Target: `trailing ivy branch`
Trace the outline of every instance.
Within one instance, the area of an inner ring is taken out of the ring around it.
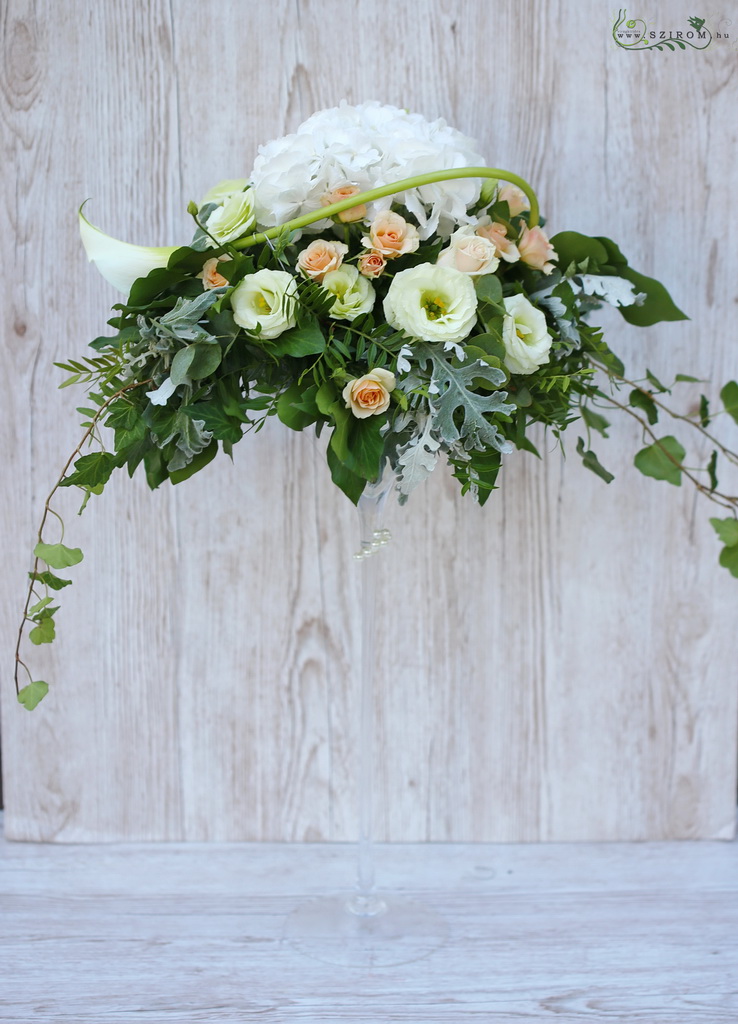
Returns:
[[[71,580],[56,576],[51,570],[68,568],[82,561],[83,554],[80,548],[70,548],[64,545],[64,523],[62,517],[50,505],[59,487],[73,482],[76,474],[66,475],[88,441],[98,439],[97,428],[100,419],[114,401],[126,393],[152,382],[148,379],[124,385],[104,400],[92,419],[79,442],[69,457],[45,501],[43,513],[37,534],[33,567],[29,575],[30,580],[16,642],[14,680],[18,700],[29,710],[35,708],[48,691],[48,684],[42,680],[34,680],[28,667],[19,655],[26,623],[31,622],[35,624],[29,635],[32,644],[51,643],[55,638],[54,615],[59,606],[53,607],[48,588],[58,591],[71,584]],[[48,544],[42,539],[49,514],[53,515],[61,524],[61,538],[58,544]],[[105,480],[95,485],[83,485],[87,493],[80,512],[84,509],[90,493],[101,493]],[[110,472],[105,468],[102,473],[108,476],[117,463],[117,458],[102,451],[102,456],[109,460]],[[21,668],[27,673],[30,682],[21,689],[18,672]],[[46,594],[40,598],[35,583],[43,583]],[[47,569],[39,571],[41,562],[45,563]],[[40,599],[35,604],[30,605],[34,596]],[[93,454],[82,458],[96,458]]]
[[[703,423],[697,421],[691,416],[676,412],[655,396],[654,390],[644,387],[598,362],[590,356],[590,361],[592,365],[603,371],[615,382],[627,385],[644,396],[645,402],[651,403],[666,413],[673,419],[683,421],[707,438],[730,462],[738,465],[738,454],[725,446],[721,441],[708,431]],[[721,391],[721,398],[724,403],[724,408],[720,412],[730,414],[735,420],[738,409],[738,386],[733,382],[728,382]],[[712,413],[708,415],[705,410],[705,419],[708,421],[715,418],[719,413]]]

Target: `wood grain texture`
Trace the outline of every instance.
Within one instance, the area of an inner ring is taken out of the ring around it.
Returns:
[[[206,1024],[235,1021],[373,1024],[427,1024],[615,1022],[625,1024],[729,1024],[738,1014],[738,847],[733,843],[583,844],[398,844],[378,847],[378,876],[386,892],[422,900],[447,918],[448,943],[426,960],[397,967],[363,970],[330,966],[296,952],[282,939],[286,916],[305,898],[350,888],[355,861],[351,847],[344,844],[117,844],[81,846],[19,844],[0,841],[0,978],[0,1021],[96,1024],[102,1020]]]
[[[59,392],[54,360],[76,355],[102,330],[115,293],[86,266],[76,233],[75,209],[89,195],[91,219],[113,235],[143,243],[173,244],[190,237],[185,205],[219,179],[248,173],[258,144],[292,129],[316,108],[373,97],[441,117],[479,139],[490,163],[517,171],[536,184],[550,228],[613,235],[637,267],[662,279],[693,319],[643,332],[607,315],[611,343],[638,372],[692,372],[719,382],[738,373],[731,325],[736,302],[735,175],[735,51],[727,45],[687,54],[625,53],[612,44],[610,14],[599,5],[473,0],[285,0],[207,4],[186,0],[57,5],[5,0],[0,119],[5,138],[3,288],[4,535],[10,539],[0,610],[0,635],[9,660],[40,505],[78,435],[70,391]],[[596,450],[618,479],[608,488],[575,462],[576,426],[565,462],[543,437],[544,459],[515,454],[504,467],[504,486],[480,511],[442,470],[390,518],[395,542],[382,558],[377,667],[377,823],[382,839],[484,841],[732,837],[734,828],[737,729],[733,580],[717,566],[718,545],[692,493],[643,480],[629,464],[641,439],[631,423],[619,423]],[[1,692],[7,836],[18,839],[340,840],[354,836],[358,594],[355,512],[331,484],[317,442],[272,425],[187,484],[150,494],[141,480],[117,479],[79,520],[67,495],[68,536],[87,553],[63,602],[54,650],[33,650],[33,665],[55,688],[32,716],[16,705],[8,678]],[[668,16],[681,21],[693,12],[678,2]]]

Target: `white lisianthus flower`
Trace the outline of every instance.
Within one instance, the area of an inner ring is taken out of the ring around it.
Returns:
[[[260,337],[272,340],[296,325],[296,313],[298,292],[295,280],[288,272],[263,269],[247,276],[235,287],[231,295],[231,306],[235,323],[249,331],[254,331],[261,325]]]
[[[206,222],[207,231],[217,242],[207,239],[210,246],[235,240],[245,235],[255,223],[253,192],[248,190],[234,194],[222,205],[213,210]]]
[[[208,204],[213,203],[221,205],[231,198],[234,194],[242,192],[246,189],[248,183],[247,179],[228,179],[220,182],[209,190],[205,195],[200,203],[200,208]]]
[[[339,269],[326,273],[322,280],[322,284],[324,288],[335,295],[336,299],[329,312],[329,316],[334,319],[344,319],[352,321],[361,315],[371,311],[375,301],[375,290],[369,281],[359,274],[357,267],[350,265],[343,265]]]
[[[324,195],[349,184],[362,191],[438,169],[485,165],[478,143],[449,126],[442,118],[430,122],[421,115],[374,102],[353,106],[343,102],[339,107],[315,113],[292,134],[260,147],[250,178],[254,188],[257,218],[260,225],[273,226],[320,208]],[[420,238],[425,240],[435,232],[447,237],[459,223],[469,223],[473,219],[466,211],[480,198],[480,179],[458,179],[411,189],[393,198],[408,209],[418,221]],[[391,209],[393,196],[368,204],[367,216],[371,221],[379,211]],[[309,226],[306,231],[321,231],[331,223],[324,219]]]
[[[500,261],[498,257],[495,244],[487,238],[475,234],[475,227],[471,225],[465,225],[452,234],[449,246],[440,253],[437,260],[437,265],[441,266],[452,267],[472,277],[477,277],[492,273],[497,269]]]
[[[472,279],[466,274],[453,268],[423,264],[395,274],[384,302],[384,313],[389,324],[413,339],[454,344],[466,338],[476,323],[477,298]]]
[[[390,394],[396,387],[395,376],[392,372],[381,368],[377,368],[359,378],[349,381],[344,388],[342,394],[346,407],[359,419],[383,413],[390,407]]]
[[[520,374],[530,374],[541,366],[549,362],[549,354],[553,339],[548,330],[544,314],[530,303],[521,293],[504,299],[506,314],[503,320],[503,342],[506,352],[504,364],[511,373]]]

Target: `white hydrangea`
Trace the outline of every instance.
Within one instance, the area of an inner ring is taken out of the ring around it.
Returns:
[[[421,115],[376,102],[352,106],[343,101],[340,106],[315,113],[298,128],[297,132],[261,146],[249,179],[253,184],[257,222],[262,226],[273,226],[320,208],[323,194],[350,183],[356,185],[363,191],[426,172],[486,164],[476,142],[448,125],[442,118],[430,122]],[[389,208],[393,200],[402,203],[418,220],[420,237],[425,239],[435,232],[446,238],[459,224],[472,222],[466,210],[480,198],[480,179],[462,179],[422,186],[369,204],[368,219]],[[331,223],[322,219],[305,230],[322,231]]]

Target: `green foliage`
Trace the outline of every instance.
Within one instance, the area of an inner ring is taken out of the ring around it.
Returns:
[[[649,424],[654,425],[658,420],[659,416],[658,409],[651,394],[639,388],[630,391],[628,400],[631,407],[636,408],[645,413]]]
[[[61,481],[60,486],[68,486],[77,485],[91,488],[106,484],[112,473],[121,463],[120,457],[106,452],[98,451],[81,457],[75,461],[75,471]]]
[[[581,408],[581,414],[584,421],[590,429],[593,429],[600,433],[606,438],[608,437],[607,430],[611,423],[603,416],[584,404]]]
[[[619,307],[619,311],[626,321],[636,326],[649,326],[662,321],[673,321],[690,319],[674,303],[665,287],[659,282],[637,272],[628,266],[620,270],[620,275],[633,284],[637,292],[645,293],[647,299],[640,305],[634,305]]]
[[[61,569],[73,566],[83,560],[83,554],[80,548],[69,548],[61,543],[51,544],[40,542],[36,544],[33,552],[36,557],[46,562],[46,564],[55,569]]]
[[[667,436],[638,451],[634,459],[634,464],[644,475],[665,481],[679,487],[682,483],[683,461],[686,453],[684,448],[674,436]]]
[[[583,465],[602,479],[609,484],[614,479],[614,475],[605,469],[599,461],[595,453],[591,450],[586,449],[585,443],[583,438],[579,437],[577,443],[576,450],[582,459]]]
[[[724,519],[711,518],[710,522],[724,546],[719,557],[719,564],[727,569],[733,576],[738,577],[738,519],[732,517]]]
[[[46,614],[41,614],[33,617],[33,621],[38,624],[29,632],[29,639],[33,644],[38,645],[46,643],[51,643],[55,638],[55,625],[52,613]]]
[[[53,590],[57,591],[73,584],[71,580],[58,577],[49,571],[42,572],[30,572],[28,575],[30,580],[42,583]]]
[[[738,383],[734,381],[730,381],[721,389],[720,398],[727,413],[738,423]]]
[[[24,706],[28,711],[35,709],[48,692],[49,688],[47,683],[42,680],[34,680],[24,687],[18,693],[17,698],[20,704]]]

